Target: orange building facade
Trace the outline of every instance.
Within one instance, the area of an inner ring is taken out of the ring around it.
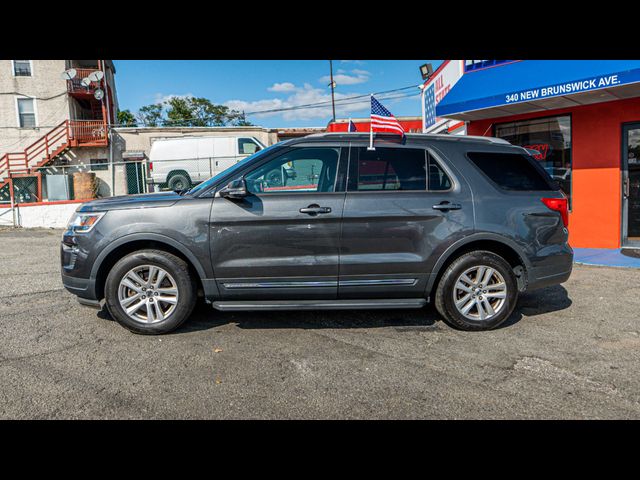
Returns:
[[[514,144],[539,151],[535,157],[558,183],[570,199],[569,233],[571,246],[582,248],[601,248],[640,247],[640,62],[606,61],[597,62],[525,61],[465,61],[470,62],[495,62],[492,66],[474,64],[475,69],[468,71],[436,109],[438,116],[466,121],[467,135],[494,136],[503,138]]]

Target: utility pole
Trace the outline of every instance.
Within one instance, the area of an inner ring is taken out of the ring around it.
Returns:
[[[329,60],[330,64],[330,80],[332,104],[333,119],[332,120],[334,123],[336,119],[335,110],[334,89],[336,84],[335,83],[333,79],[332,60]]]

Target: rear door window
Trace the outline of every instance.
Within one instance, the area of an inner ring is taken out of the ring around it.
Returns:
[[[352,159],[349,190],[354,191],[413,190],[427,190],[426,157],[424,149],[395,148],[380,148],[370,151],[363,147],[352,148],[352,156],[355,152],[356,159]]]
[[[537,165],[524,154],[512,153],[480,152],[467,152],[468,158],[493,182],[499,187],[504,190],[517,191],[542,191],[557,190],[558,188],[541,167]]]

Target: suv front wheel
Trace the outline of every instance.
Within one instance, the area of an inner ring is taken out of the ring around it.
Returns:
[[[517,301],[518,293],[516,277],[509,263],[500,256],[488,251],[472,251],[457,258],[446,270],[440,280],[435,295],[435,306],[446,322],[459,329],[473,331],[493,329],[505,321],[512,312]]]
[[[112,268],[106,280],[105,289],[106,305],[110,313],[120,324],[134,333],[143,334],[163,334],[178,328],[192,312],[196,301],[196,284],[189,272],[188,265],[180,258],[162,250],[140,250],[123,257]]]

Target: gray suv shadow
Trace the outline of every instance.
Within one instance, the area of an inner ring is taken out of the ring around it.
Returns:
[[[191,316],[180,328],[168,335],[179,334],[211,329],[229,323],[236,323],[239,328],[252,329],[276,329],[371,328],[394,327],[399,331],[428,331],[440,328],[436,323],[442,321],[441,316],[431,304],[421,309],[393,310],[341,310],[236,312],[225,312],[217,311],[203,301],[199,301]],[[530,317],[567,309],[572,303],[567,291],[562,285],[555,285],[546,288],[521,294],[513,313],[498,329],[506,328],[517,323],[524,317]],[[107,320],[113,320],[105,308],[104,309],[98,312],[98,317]]]

